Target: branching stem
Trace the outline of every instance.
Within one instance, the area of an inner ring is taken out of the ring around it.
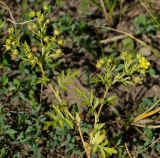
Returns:
[[[51,90],[60,103],[62,102],[61,98],[60,97],[51,84],[48,84],[48,86]],[[41,70],[42,74],[42,76],[46,77],[44,70],[41,63],[38,63],[39,66]]]
[[[80,136],[82,143],[86,153],[87,158],[90,158],[90,151],[89,153],[86,146],[86,142],[84,140],[82,130],[81,132],[80,122],[77,122],[77,125]]]
[[[104,105],[105,104],[101,103],[97,116],[97,118],[99,118],[101,111]],[[106,89],[104,93],[103,98],[106,98],[109,88],[107,86]]]

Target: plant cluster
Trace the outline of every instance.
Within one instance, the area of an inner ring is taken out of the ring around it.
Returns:
[[[60,129],[67,128],[78,133],[79,133],[80,138],[87,157],[88,158],[98,153],[99,157],[105,158],[117,153],[116,147],[111,147],[110,143],[107,138],[105,128],[105,124],[100,119],[104,106],[110,105],[115,106],[116,96],[109,96],[108,93],[114,84],[121,84],[128,85],[141,84],[150,66],[150,62],[143,56],[137,53],[131,53],[126,51],[116,54],[108,55],[100,58],[94,66],[98,69],[92,77],[92,81],[90,84],[90,90],[88,94],[74,86],[74,90],[81,99],[81,106],[73,105],[62,97],[63,93],[67,90],[67,86],[78,76],[79,72],[78,70],[62,70],[55,78],[54,88],[52,83],[51,85],[51,80],[46,70],[51,69],[54,71],[56,66],[58,67],[58,58],[63,56],[61,47],[63,46],[64,42],[60,31],[56,28],[49,32],[49,26],[51,21],[48,17],[50,9],[47,5],[44,5],[42,10],[38,11],[30,11],[28,15],[31,21],[25,29],[30,38],[29,41],[26,40],[22,30],[12,27],[8,29],[9,36],[6,40],[5,45],[6,52],[10,54],[11,59],[19,64],[30,68],[38,74],[42,74],[35,79],[35,85],[40,84],[44,86],[48,86],[57,100],[57,103],[53,102],[51,111],[49,111],[45,114],[51,119],[48,121],[44,121],[44,126],[43,130],[49,130],[50,125],[51,126],[56,129]],[[89,123],[82,117],[85,110],[87,111],[86,114],[90,119],[94,118],[90,124],[90,128],[84,133],[85,124]],[[99,97],[96,93],[96,88],[99,84],[103,87],[103,95]],[[115,7],[117,1],[114,1],[109,12],[112,13]],[[10,131],[9,135],[14,138],[15,131]],[[108,0],[104,2],[108,7],[111,5]],[[24,137],[22,135],[18,137]]]

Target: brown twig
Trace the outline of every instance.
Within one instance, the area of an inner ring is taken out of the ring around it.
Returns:
[[[151,107],[141,114],[136,117],[133,122],[134,123],[141,120],[154,114],[160,111],[160,107],[159,107],[154,110],[151,109],[153,109],[160,103],[160,99],[154,103]],[[151,112],[151,110],[152,110],[152,111]]]
[[[147,128],[152,129],[156,129],[160,128],[160,125],[149,125],[151,126],[147,126]],[[146,128],[146,125],[143,125],[134,123],[132,124],[131,125],[143,128]]]
[[[133,158],[130,153],[128,147],[126,143],[125,142],[125,147],[128,154],[130,158]]]
[[[119,35],[114,37],[113,37],[103,40],[100,41],[101,44],[106,44],[117,41],[121,39],[123,39],[127,37],[127,35]]]
[[[16,23],[12,13],[10,9],[6,3],[2,1],[0,1],[0,3],[4,9],[6,9],[9,13],[11,19],[14,23],[14,26],[16,26]]]
[[[149,112],[141,114],[136,117],[133,122],[134,123],[146,118],[151,116],[159,112],[160,112],[160,107],[158,108],[157,108]]]
[[[33,22],[37,20],[37,18],[30,20],[22,22],[16,22],[8,18],[6,19],[15,25],[24,25],[28,23]]]
[[[146,47],[152,51],[157,57],[160,57],[160,55],[158,51],[144,42],[141,40],[137,38],[130,33],[126,32],[122,30],[117,29],[110,27],[96,25],[92,25],[100,28],[101,28],[110,30],[115,32],[120,33],[127,36],[128,37],[132,38],[134,40],[138,43]]]

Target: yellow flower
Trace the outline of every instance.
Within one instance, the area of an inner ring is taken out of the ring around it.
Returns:
[[[99,70],[101,67],[102,67],[104,63],[104,59],[101,58],[97,61],[96,66]]]
[[[60,33],[60,31],[56,29],[55,31],[54,29],[54,35],[58,36]]]
[[[56,53],[57,56],[61,56],[62,54],[62,50],[61,49],[57,49],[55,53]]]
[[[58,44],[61,45],[65,44],[64,43],[64,41],[60,39],[59,41],[58,39]]]
[[[148,69],[150,65],[150,61],[149,63],[146,58],[142,56],[139,58],[139,64],[140,68]]]
[[[138,76],[133,79],[134,80],[134,84],[135,82],[137,85],[137,83],[141,84],[143,79],[140,77]]]

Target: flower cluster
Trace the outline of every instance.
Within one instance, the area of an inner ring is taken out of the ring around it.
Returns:
[[[143,77],[141,76],[145,75],[150,65],[150,62],[143,56],[139,54],[136,55],[134,54],[129,53],[125,51],[123,52],[121,52],[120,56],[113,57],[112,55],[105,58],[101,58],[97,61],[96,66],[96,68],[100,70],[100,74],[99,77],[102,83],[108,86],[117,83],[115,82],[120,82],[125,83],[123,84],[129,83],[133,84],[142,83],[143,79]],[[140,76],[142,77],[139,77]]]
[[[28,63],[29,64],[33,67],[37,64],[41,63],[46,64],[44,63],[48,64],[52,62],[52,59],[56,59],[62,55],[61,45],[62,47],[64,43],[62,37],[61,39],[61,34],[59,30],[57,29],[53,29],[53,31],[48,33],[47,31],[47,27],[51,20],[47,18],[47,17],[49,10],[49,6],[45,5],[44,5],[42,10],[35,12],[37,11],[30,11],[28,15],[31,19],[31,21],[25,30],[28,30],[24,33],[23,33],[17,29],[16,30],[12,27],[8,29],[9,37],[6,41],[5,46],[7,52],[8,50],[11,54],[11,59],[15,61],[20,59],[24,62]],[[27,40],[21,35],[24,34],[29,35],[30,41],[29,43]]]

